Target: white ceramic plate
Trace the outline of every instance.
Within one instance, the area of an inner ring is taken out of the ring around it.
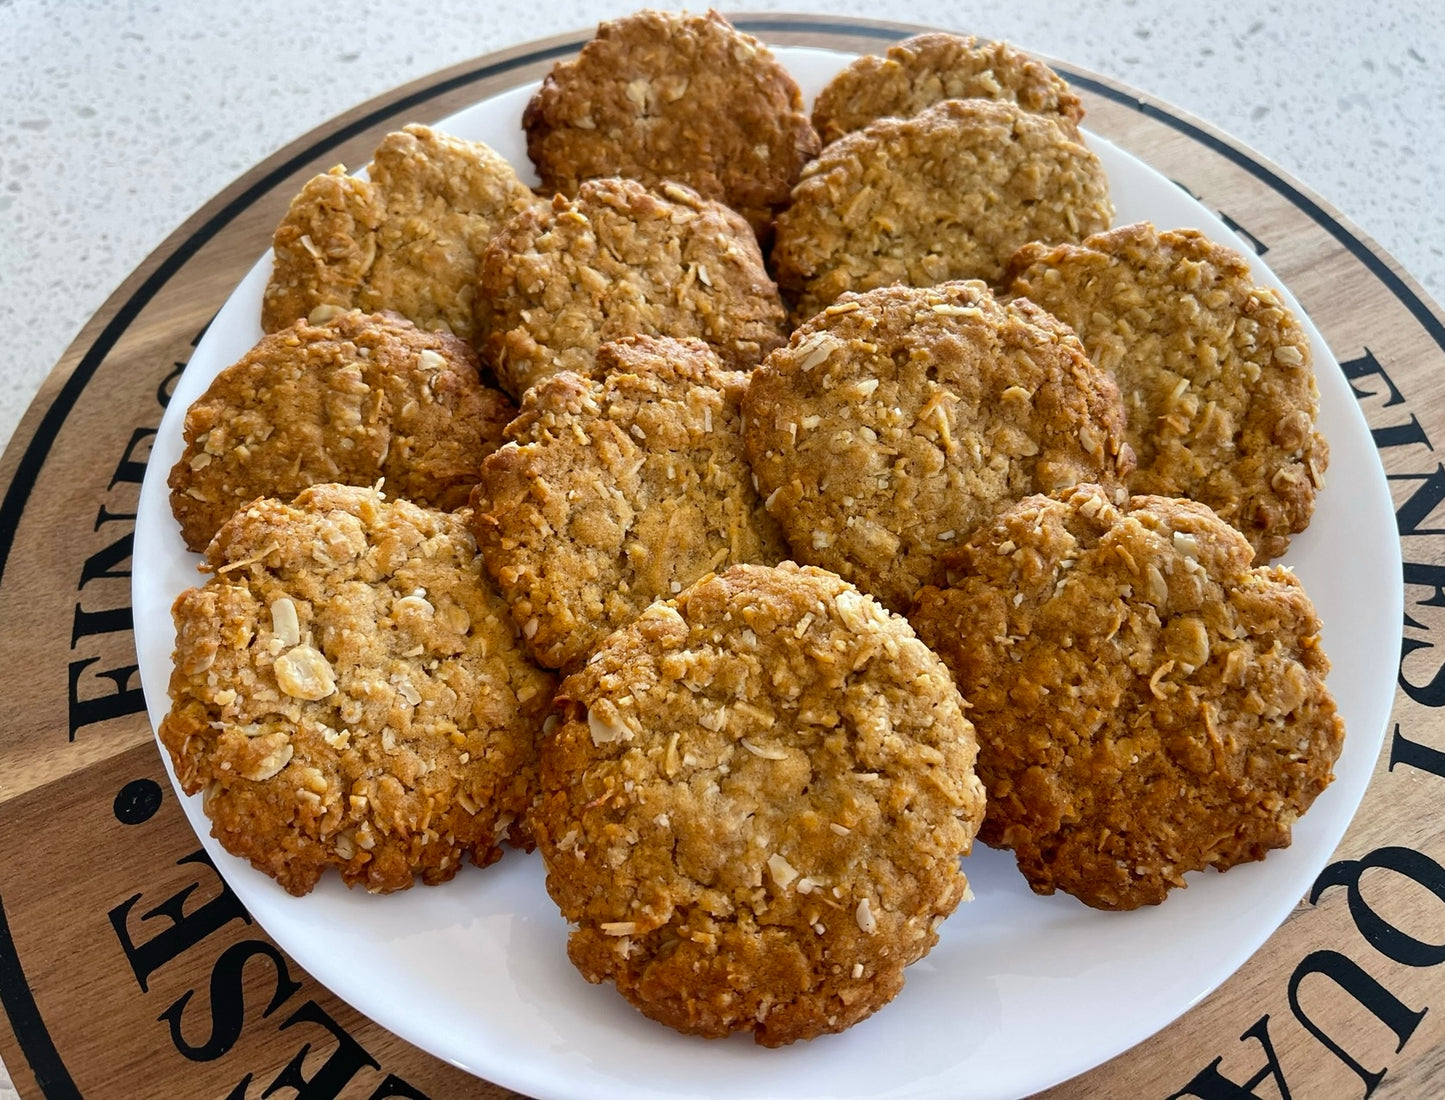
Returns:
[[[235,892],[275,941],[328,988],[396,1034],[480,1076],[537,1097],[951,1097],[1006,1097],[1032,1092],[1091,1068],[1152,1034],[1196,1003],[1243,963],[1290,912],[1339,843],[1372,773],[1392,703],[1402,615],[1401,569],[1391,502],[1369,431],[1332,354],[1308,324],[1321,393],[1320,427],[1332,447],[1328,479],[1310,530],[1295,540],[1287,558],[1317,603],[1334,667],[1330,682],[1349,731],[1335,781],[1295,829],[1293,847],[1224,874],[1196,874],[1162,906],[1124,914],[1094,912],[1067,896],[1034,896],[1006,854],[981,848],[965,863],[976,897],[944,924],[938,948],[908,971],[907,985],[894,1003],[842,1035],[765,1051],[743,1037],[717,1042],[684,1037],[643,1018],[608,987],[589,986],[566,961],[566,926],[545,894],[540,859],[513,852],[484,872],[468,866],[452,883],[381,898],[349,890],[331,875],[308,898],[296,899],[214,843],[198,799],[179,796],[192,825]],[[140,502],[134,558],[135,632],[150,718],[163,719],[173,639],[169,604],[199,577],[169,512],[165,475],[182,452],[182,415],[220,369],[239,358],[261,335],[258,306],[271,263],[268,253],[249,273],[210,327],[181,377],[154,446]],[[1108,172],[1120,223],[1149,218],[1162,228],[1192,226],[1252,257],[1251,250],[1210,213],[1156,171],[1098,137],[1088,137]],[[496,96],[438,124],[451,133],[486,141],[519,167],[527,164],[519,119],[530,85]],[[810,97],[848,59],[842,54],[801,48],[776,51]],[[1260,283],[1281,286],[1263,264],[1251,258]]]

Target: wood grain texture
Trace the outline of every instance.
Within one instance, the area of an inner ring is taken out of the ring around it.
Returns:
[[[317,986],[232,903],[171,795],[139,696],[129,605],[130,538],[142,467],[171,383],[210,318],[263,249],[291,196],[309,176],[336,163],[362,164],[381,135],[407,121],[434,121],[480,98],[539,76],[583,39],[574,34],[479,59],[357,108],[248,173],[187,223],[121,287],[54,369],[0,464],[0,674],[7,714],[0,740],[0,849],[9,853],[0,887],[0,1050],[23,1096],[259,1096],[276,1082],[317,1082],[317,1096],[513,1096],[469,1077],[390,1035]],[[1341,361],[1352,364],[1362,409],[1375,430],[1405,532],[1407,647],[1392,727],[1397,732],[1336,858],[1370,864],[1301,906],[1238,973],[1172,1026],[1099,1068],[1043,1094],[1052,1097],[1424,1096],[1445,1090],[1445,754],[1445,672],[1433,641],[1445,625],[1445,473],[1434,444],[1445,439],[1445,333],[1442,315],[1396,267],[1318,200],[1205,126],[1086,74],[1070,73],[1088,108],[1087,126],[1159,168],[1268,247],[1268,262],[1300,299]],[[739,17],[768,42],[870,52],[907,29],[812,17]],[[148,783],[161,795],[148,817]]]

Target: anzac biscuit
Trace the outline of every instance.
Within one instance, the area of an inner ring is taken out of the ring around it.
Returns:
[[[1050,497],[1033,497],[1006,511],[947,563],[947,586],[922,590],[910,617],[919,633],[952,668],[979,734],[979,772],[988,790],[988,814],[980,835],[988,844],[1014,849],[1020,869],[1039,894],[1062,890],[1099,909],[1129,909],[1159,902],[1192,871],[1208,867],[1223,870],[1290,844],[1292,825],[1330,781],[1345,731],[1324,682],[1330,664],[1320,647],[1320,621],[1297,578],[1280,567],[1250,567],[1254,552],[1244,537],[1201,503],[1146,495],[1119,506],[1098,487],[1082,486]]]
[[[926,287],[950,279],[980,279],[996,284],[1013,252],[1027,241],[1075,241],[1109,226],[1113,214],[1105,176],[1097,158],[1051,118],[1031,113],[1010,102],[947,99],[908,119],[883,118],[830,144],[806,169],[793,194],[791,206],[779,216],[772,258],[781,288],[796,299],[795,317],[805,319],[848,290],[860,291],[896,283]]]
[[[656,185],[671,179],[738,210],[757,231],[764,232],[819,144],[796,83],[759,40],[737,31],[716,11],[703,16],[643,10],[626,18],[600,24],[596,38],[573,60],[557,63],[522,116],[530,155],[545,188],[573,196],[588,178],[621,176]]]
[[[949,99],[983,98],[1011,101],[1028,111],[1054,117],[1068,134],[1078,141],[1077,128],[1084,113],[1080,100],[1048,65],[1005,43],[946,33],[929,33],[910,38],[889,48],[885,57],[864,56],[851,63],[822,89],[813,107],[813,123],[825,145],[882,117],[909,118],[938,102]]]
[[[260,499],[230,519],[207,550],[208,583],[181,594],[173,609],[178,636],[170,688],[172,707],[158,731],[187,794],[202,792],[214,835],[226,849],[273,877],[293,895],[308,893],[328,866],[337,868],[345,882],[379,893],[452,878],[465,855],[481,866],[501,858],[498,843],[525,811],[535,791],[535,737],[551,699],[552,677],[533,666],[520,649],[508,610],[485,579],[464,518],[385,499],[374,489],[323,484],[304,491],[292,505]]]
[[[780,533],[762,506],[742,452],[740,405],[748,375],[724,369],[704,342],[634,337],[601,346],[592,379],[568,371],[545,380],[527,392],[519,418],[506,429],[510,442],[487,458],[474,499],[473,527],[491,575],[510,605],[531,654],[544,666],[562,668],[576,665],[613,629],[625,625],[656,599],[668,599],[707,573],[741,562],[775,563],[788,555]]]
[[[444,333],[425,332],[398,317],[348,312],[317,326],[304,321],[264,338],[237,363],[223,370],[187,412],[184,424],[185,451],[169,475],[171,505],[189,549],[199,552],[234,510],[261,495],[289,498],[308,486],[329,481],[368,486],[383,478],[392,493],[446,511],[465,505],[484,457],[502,443],[502,431],[515,410],[504,394],[480,382],[476,355],[465,342]]]
[[[1307,527],[1328,460],[1328,445],[1315,428],[1319,400],[1306,333],[1275,291],[1256,286],[1245,258],[1194,230],[1159,231],[1142,222],[1090,237],[1081,245],[1026,245],[1011,260],[1009,286],[1074,326],[1093,360],[1116,376],[1125,403],[1128,437],[1139,462],[1129,484],[1133,492],[1186,497],[1204,502],[1248,537],[1261,564],[1286,552],[1290,535]]]
[[[832,574],[787,563],[779,567],[739,566],[703,580],[611,636],[583,669],[566,680],[558,696],[560,722],[541,744],[543,791],[533,821],[551,895],[573,927],[568,955],[589,982],[611,981],[642,1012],[683,1032],[711,1036],[750,1030],[758,1043],[772,1047],[849,1027],[892,999],[903,985],[904,969],[937,943],[937,928],[969,891],[958,858],[969,851],[983,808],[983,789],[974,774],[975,739],[947,670],[901,620]]]
[[[531,384],[563,370],[589,371],[596,349],[606,341],[637,334],[700,338],[712,346],[728,369],[750,369],[786,338],[785,312],[750,229],[736,213],[677,184],[665,183],[655,192],[632,180],[600,179],[583,183],[575,200],[557,196],[552,203],[523,214],[503,228],[486,251],[481,266],[481,286],[489,316],[490,335],[482,349],[504,387],[519,398]]]
[[[482,143],[463,141],[416,124],[386,136],[376,150],[366,180],[347,175],[341,166],[310,180],[296,198],[274,235],[275,266],[263,298],[262,326],[269,333],[300,319],[322,320],[339,310],[396,311],[425,329],[445,330],[468,340],[481,337],[474,330],[474,297],[478,257],[498,226],[538,201],[503,158]]]
[[[890,287],[845,297],[802,326],[756,373],[744,401],[746,451],[771,514],[777,517],[797,559],[832,569],[899,612],[906,609],[916,589],[930,578],[942,553],[960,544],[998,509],[1032,493],[1092,480],[1118,484],[1132,465],[1117,391],[1109,375],[1089,362],[1075,335],[1031,302],[999,303],[980,282],[952,282],[929,288]]]

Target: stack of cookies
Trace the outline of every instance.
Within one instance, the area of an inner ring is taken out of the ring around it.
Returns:
[[[969,889],[959,862],[976,838],[1013,850],[1032,888],[1115,910],[1160,902],[1190,871],[1264,858],[1329,781],[1344,731],[1326,688],[1319,620],[1293,574],[1268,564],[1308,522],[1327,458],[1304,330],[1240,257],[1193,231],[1112,225],[1107,178],[1080,133],[1081,102],[1049,67],[1003,44],[927,34],[845,68],[807,111],[797,85],[765,46],[719,17],[647,12],[606,24],[576,58],[554,66],[522,118],[538,190],[488,148],[415,125],[385,137],[364,180],[336,169],[307,183],[277,230],[260,344],[217,379],[185,417],[185,454],[170,475],[174,515],[210,578],[179,598],[171,712],[159,730],[186,791],[202,794],[218,840],[301,895],[329,868],[376,893],[436,882],[501,857],[501,841],[539,849],[577,968],[675,1029],[777,1045],[844,1029],[891,1000]]]

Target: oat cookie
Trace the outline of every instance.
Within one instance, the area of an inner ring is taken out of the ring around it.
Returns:
[[[710,1037],[744,1030],[769,1047],[844,1029],[890,1001],[903,985],[903,970],[936,944],[938,924],[969,894],[957,857],[968,852],[983,809],[983,791],[972,769],[976,743],[948,671],[900,619],[832,574],[787,563],[778,567],[740,566],[704,579],[615,634],[559,691],[560,722],[541,744],[543,790],[532,822],[547,869],[547,888],[573,927],[568,956],[590,982],[609,980],[642,1012],[681,1031]]]
[[[980,279],[996,284],[1010,255],[1028,240],[1075,241],[1109,226],[1113,214],[1105,175],[1096,157],[1050,118],[1030,113],[1011,103],[974,99],[942,101],[910,119],[883,118],[830,144],[806,169],[793,194],[791,206],[779,216],[772,258],[781,288],[796,300],[795,317],[804,320],[848,290],[860,291],[896,283],[925,287],[951,279]]]
[[[786,338],[785,312],[751,231],[736,213],[677,184],[664,184],[655,192],[632,180],[600,179],[583,183],[575,200],[557,196],[551,205],[528,211],[504,227],[486,251],[481,268],[481,287],[489,313],[490,335],[482,350],[504,387],[518,397],[540,379],[567,369],[586,373],[600,343],[635,334],[696,337],[708,342],[729,369],[750,369]]]
[[[1290,843],[1292,825],[1330,781],[1345,730],[1324,682],[1330,664],[1320,647],[1320,621],[1296,576],[1278,567],[1251,567],[1253,552],[1245,538],[1203,505],[1187,500],[1138,495],[1122,506],[1098,487],[1082,486],[1053,496],[1030,498],[1004,513],[947,563],[947,586],[924,588],[910,616],[919,633],[952,668],[979,734],[979,772],[988,790],[988,813],[980,836],[991,845],[1011,848],[1035,892],[1062,890],[1099,909],[1128,909],[1160,902],[1191,870],[1232,867]]]
[[[390,493],[449,511],[465,504],[484,457],[502,443],[502,431],[515,410],[505,395],[480,381],[476,355],[465,342],[444,333],[425,332],[398,317],[347,312],[316,326],[304,320],[264,338],[237,363],[223,370],[187,412],[184,427],[185,451],[169,475],[171,505],[189,549],[199,552],[234,510],[261,495],[289,498],[308,486],[329,481],[368,486],[383,478]]]
[[[494,231],[505,221],[538,201],[505,160],[483,143],[463,141],[419,124],[385,136],[376,150],[365,180],[347,174],[342,166],[311,179],[296,198],[274,235],[275,267],[263,297],[262,325],[270,333],[305,317],[321,321],[339,309],[395,310],[425,329],[449,331],[465,339],[479,338],[473,319],[477,260]]]
[[[973,280],[923,288],[892,287],[846,296],[795,331],[789,346],[773,353],[755,375],[744,401],[746,450],[769,510],[779,521],[797,559],[836,571],[899,612],[932,574],[942,553],[960,544],[998,509],[1032,493],[1090,480],[1118,484],[1132,466],[1117,389],[1107,374],[1089,362],[1076,336],[1031,302],[999,303],[982,283]]]
[[[1146,222],[1089,237],[1081,246],[1024,246],[1010,262],[1010,290],[1033,300],[1074,327],[1094,361],[1115,375],[1125,402],[1128,436],[1139,462],[1129,485],[1134,492],[1188,497],[1205,503],[1247,535],[1261,564],[1286,552],[1290,535],[1307,527],[1328,461],[1327,443],[1315,429],[1319,401],[1307,334],[1274,290],[1256,286],[1245,258],[1194,230],[1158,231]]]
[[[473,528],[492,577],[509,603],[531,655],[545,667],[568,668],[582,661],[609,632],[631,621],[654,600],[669,598],[706,574],[740,562],[776,563],[788,555],[785,543],[753,486],[742,448],[740,405],[748,375],[724,369],[702,341],[634,336],[599,348],[594,378],[564,371],[527,391],[520,416],[507,430],[510,442],[487,459],[474,498]]]
[[[683,183],[739,212],[759,231],[766,230],[776,210],[785,204],[804,164],[818,152],[818,142],[796,83],[761,42],[736,30],[714,10],[703,16],[647,10],[599,26],[597,36],[576,59],[557,63],[522,116],[530,156],[546,189],[574,195],[584,179],[623,175],[655,186],[667,180]]]
[[[523,814],[535,791],[535,737],[551,700],[553,681],[522,654],[508,610],[484,577],[464,517],[386,500],[374,489],[323,484],[304,491],[292,505],[260,499],[228,521],[206,551],[207,582],[180,595],[173,609],[178,637],[170,689],[172,707],[159,730],[186,793],[202,793],[215,838],[298,896],[309,892],[327,867],[336,867],[346,883],[384,892],[451,879],[465,855],[481,866],[500,858],[499,841]]]
[[[1078,141],[1077,127],[1084,113],[1080,100],[1048,65],[1003,42],[980,40],[970,36],[936,32],[912,37],[889,48],[885,56],[862,56],[841,71],[819,94],[813,108],[813,123],[825,145],[882,117],[910,118],[941,100],[977,98],[1004,100],[1016,103],[1025,110],[1055,118],[1069,136]]]

